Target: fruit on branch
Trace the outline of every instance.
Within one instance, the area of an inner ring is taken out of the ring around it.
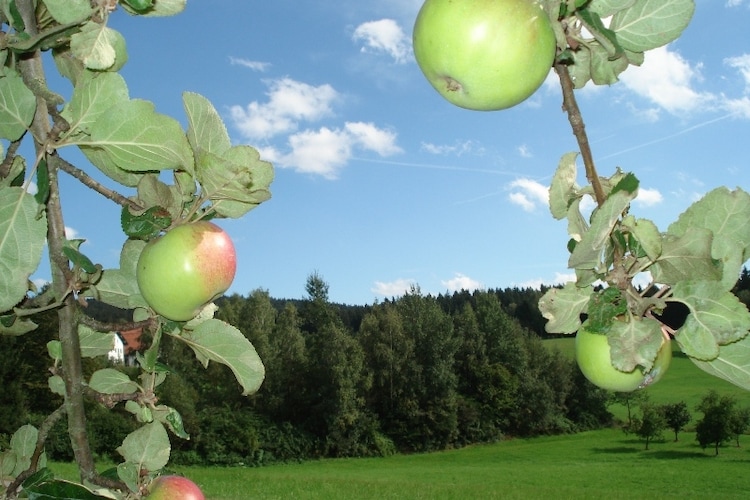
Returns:
[[[649,372],[644,373],[639,366],[630,372],[623,372],[612,366],[610,346],[606,335],[591,332],[582,327],[575,336],[575,353],[577,363],[585,377],[594,384],[601,388],[618,392],[630,392],[654,383],[660,380],[669,367],[672,357],[671,343],[665,340],[660,347],[652,368]]]
[[[416,61],[429,82],[442,96],[455,105],[468,109],[485,111],[505,109],[517,105],[532,95],[541,85],[550,71],[556,54],[556,38],[547,15],[535,0],[426,0],[419,11],[413,31],[413,45]]]
[[[179,226],[149,242],[144,248],[138,260],[136,274],[138,285],[142,295],[151,308],[159,314],[173,321],[186,321],[195,317],[203,307],[223,294],[230,286],[234,278],[236,270],[236,254],[234,246],[228,234],[213,223],[204,220]]]
[[[199,487],[193,482],[185,477],[173,475],[167,475],[156,478],[152,483],[146,500],[204,500],[205,497]]]

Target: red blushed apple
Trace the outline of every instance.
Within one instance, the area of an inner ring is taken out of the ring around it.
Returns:
[[[206,221],[199,221],[177,227],[149,242],[144,248],[138,260],[136,276],[141,294],[152,309],[164,317],[174,321],[187,321],[195,317],[203,307],[223,294],[230,286],[234,278],[236,270],[236,254],[234,246],[228,234],[216,225]]]
[[[185,477],[173,475],[166,475],[157,477],[152,483],[146,500],[205,500],[203,493],[195,483]]]

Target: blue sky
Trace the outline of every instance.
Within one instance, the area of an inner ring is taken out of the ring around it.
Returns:
[[[363,305],[401,294],[413,284],[432,294],[462,289],[535,286],[568,280],[565,222],[553,220],[546,206],[546,189],[562,154],[578,150],[561,106],[561,96],[554,74],[527,102],[506,111],[486,113],[467,111],[445,102],[422,77],[411,52],[411,31],[421,0],[317,1],[189,0],[185,12],[173,18],[142,19],[115,12],[110,25],[125,35],[130,59],[122,71],[133,97],[152,100],[159,111],[185,122],[180,93],[194,91],[208,97],[223,117],[234,142],[254,145],[277,169],[271,199],[239,221],[218,221],[233,237],[239,256],[237,277],[230,291],[245,295],[260,286],[275,297],[301,298],[307,276],[317,270],[329,284],[331,301]],[[600,173],[609,176],[617,165],[638,175],[642,190],[631,211],[652,220],[663,230],[693,201],[719,184],[750,190],[750,70],[750,0],[697,0],[696,14],[682,38],[666,47],[649,52],[642,68],[630,68],[614,86],[583,89],[577,94]],[[63,188],[68,193],[65,214],[70,233],[88,240],[80,250],[105,267],[115,267],[124,236],[119,229],[119,207],[66,178]],[[64,150],[60,154],[83,167],[81,157]],[[35,278],[49,278],[44,267]]]

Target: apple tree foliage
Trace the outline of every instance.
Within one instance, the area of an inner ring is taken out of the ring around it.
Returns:
[[[0,450],[0,497],[67,498],[97,498],[106,491],[110,498],[136,498],[143,494],[154,477],[167,465],[170,455],[170,436],[188,439],[178,411],[159,403],[153,390],[166,379],[169,369],[159,361],[159,346],[165,335],[189,345],[200,364],[219,363],[229,366],[245,395],[255,393],[264,379],[264,367],[253,346],[238,329],[213,317],[214,305],[209,305],[191,321],[177,323],[156,315],[145,302],[136,283],[136,262],[148,240],[179,225],[207,219],[239,218],[269,198],[274,169],[250,146],[232,144],[221,117],[207,99],[190,91],[183,94],[186,129],[176,119],[159,113],[152,102],[130,96],[125,80],[118,72],[128,60],[124,36],[107,25],[111,15],[155,17],[176,15],[184,9],[187,0],[0,0],[0,153],[0,335],[34,335],[34,314],[55,309],[60,323],[58,338],[47,345],[50,366],[49,389],[65,401],[38,429],[25,424],[12,437],[9,449]],[[104,268],[81,252],[81,240],[66,238],[62,207],[75,203],[68,192],[61,192],[59,177],[69,175],[121,207],[122,245],[118,268]],[[141,425],[116,448],[123,460],[115,469],[101,475],[95,470],[87,436],[84,398],[109,406],[122,405]],[[142,327],[152,342],[137,359],[141,375],[134,379],[114,368],[99,369],[89,376],[82,371],[82,358],[106,356],[114,344],[114,330]],[[56,481],[45,467],[44,440],[53,423],[66,415],[71,442],[80,473],[81,484]],[[84,314],[89,298],[134,312],[131,325],[109,325]],[[46,244],[52,278],[50,285],[38,291],[30,279],[40,265]],[[47,85],[49,72],[57,72],[73,86],[67,97]],[[68,158],[78,158],[79,166]]]
[[[561,80],[564,104],[581,151],[563,155],[551,183],[549,204],[554,219],[567,220],[569,257],[568,266],[575,271],[576,280],[547,292],[539,304],[549,332],[571,334],[583,327],[607,335],[611,350],[611,361],[617,369],[629,372],[640,366],[648,372],[665,337],[674,338],[683,352],[701,369],[750,391],[750,311],[730,292],[740,276],[742,266],[750,257],[750,194],[739,188],[718,187],[707,193],[664,229],[630,211],[632,202],[638,194],[639,182],[634,174],[618,169],[608,177],[598,175],[573,92],[587,84],[610,85],[631,65],[641,65],[650,50],[675,40],[689,23],[695,8],[693,0],[546,0],[541,4],[554,21],[558,42],[558,56],[554,66]],[[662,322],[662,313],[679,302],[690,312],[679,327]],[[577,184],[577,159],[581,155],[588,183],[582,186]],[[641,290],[632,283],[642,274],[650,277],[650,285]],[[595,199],[596,207],[588,217],[583,209],[587,196]]]

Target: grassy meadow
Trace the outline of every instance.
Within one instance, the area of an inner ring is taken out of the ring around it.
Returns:
[[[691,498],[712,499],[750,498],[750,437],[746,436],[742,448],[729,445],[722,447],[717,457],[711,448],[704,452],[695,442],[694,420],[674,443],[671,431],[665,431],[663,440],[655,440],[646,451],[643,442],[617,429],[612,429],[530,439],[513,439],[498,443],[428,454],[401,455],[384,458],[323,460],[255,468],[175,467],[174,472],[186,475],[200,485],[209,500],[252,499],[530,499],[536,498],[573,499]],[[669,371],[659,383],[648,389],[652,403],[661,403],[685,401],[693,412],[695,405],[709,389],[736,396],[741,406],[750,406],[750,394],[730,384],[707,375],[682,356],[675,356]],[[548,341],[550,346],[573,356],[573,339]],[[72,464],[53,464],[52,468],[61,476],[75,479],[75,470]],[[625,419],[625,409],[613,407],[612,412]]]

